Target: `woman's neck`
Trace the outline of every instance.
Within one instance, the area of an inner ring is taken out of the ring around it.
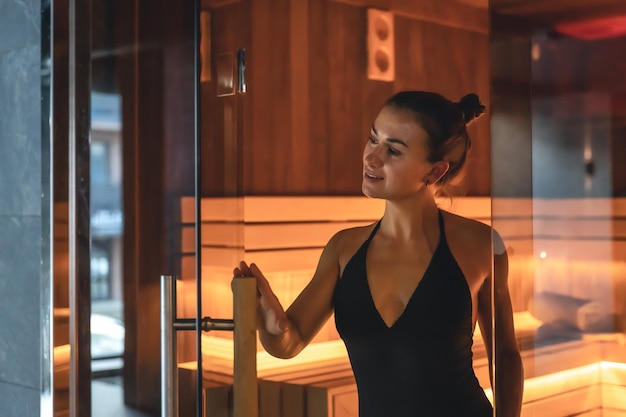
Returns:
[[[388,200],[385,205],[385,209],[380,228],[380,232],[384,233],[385,235],[399,239],[411,239],[417,236],[422,236],[434,228],[438,228],[438,208],[434,198],[430,192],[425,192],[408,199],[392,201]]]

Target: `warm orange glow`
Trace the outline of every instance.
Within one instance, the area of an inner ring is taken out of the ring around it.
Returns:
[[[289,370],[315,368],[321,362],[339,367],[350,367],[344,344],[341,340],[327,341],[308,345],[297,357],[287,360],[276,358],[261,350],[257,352],[257,370],[260,378]],[[202,338],[203,362],[206,368],[214,371],[232,374],[233,370],[233,347],[232,340],[213,336],[205,333]]]
[[[612,236],[623,236],[626,231],[621,224],[616,226],[611,216],[626,214],[626,199],[586,200],[527,200],[525,205],[517,201],[458,198],[450,208],[442,201],[442,208],[488,223],[492,221],[491,204],[496,204],[494,224],[507,244],[509,256],[509,280],[516,333],[524,343],[523,360],[526,373],[523,416],[596,415],[605,407],[626,414],[626,362],[626,335],[619,333],[595,333],[581,331],[579,339],[561,343],[533,345],[547,327],[532,313],[539,315],[533,305],[538,294],[546,292],[593,301],[611,313],[611,318],[625,314],[626,245],[623,240],[612,240]],[[378,219],[383,209],[379,201],[354,197],[246,197],[242,199],[207,199],[202,206],[203,314],[216,318],[232,318],[232,295],[230,287],[232,269],[240,259],[258,263],[284,306],[289,305],[311,278],[322,247],[338,229],[370,223]],[[316,339],[296,358],[285,360],[273,358],[258,346],[257,361],[259,378],[297,370],[315,369],[321,364],[348,370],[349,364],[344,345],[336,333],[333,321],[329,320]],[[213,332],[202,336],[203,369],[233,375],[233,336],[228,332]],[[195,317],[195,266],[191,255],[179,286],[179,317]],[[477,376],[483,388],[489,386],[488,366],[478,326],[474,346],[478,353],[474,362]],[[193,230],[182,231],[184,257],[194,252]],[[183,210],[184,227],[192,221],[188,211]],[[487,397],[492,398],[492,390],[486,389]],[[551,217],[552,213],[559,213],[556,219]],[[614,362],[602,361],[610,357]]]
[[[524,415],[550,415],[545,413],[535,414],[530,413],[533,408],[539,408],[540,404],[549,398],[554,398],[555,405],[559,406],[559,415],[569,415],[568,411],[577,414],[584,411],[602,408],[610,408],[614,410],[626,411],[626,364],[603,361],[581,367],[562,371],[526,380],[524,392]],[[557,397],[563,397],[568,393],[576,393],[568,401],[560,403]]]
[[[605,407],[626,412],[626,363],[599,361],[591,364],[526,379],[525,384],[522,416],[551,417],[558,411],[558,415],[573,415],[581,412]],[[313,344],[308,347],[296,358],[285,360],[273,358],[261,350],[257,355],[259,378],[270,378],[274,375],[286,372],[292,372],[324,366],[336,366],[338,370],[348,368],[349,364],[343,343],[339,340]],[[232,375],[232,341],[206,335],[203,338],[204,365],[205,369]],[[484,389],[488,398],[493,401],[492,389]],[[525,361],[535,361],[534,357],[525,357]]]

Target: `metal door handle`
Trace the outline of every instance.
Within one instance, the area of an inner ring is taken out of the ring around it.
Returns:
[[[206,316],[200,320],[201,331],[221,330],[234,331],[234,370],[233,393],[233,417],[258,417],[258,387],[256,367],[256,277],[235,277],[233,281],[233,319],[214,319]],[[176,276],[164,274],[161,278],[161,401],[162,417],[178,417],[178,379],[176,357],[177,359],[177,330],[196,330],[196,319],[176,318]]]
[[[237,51],[237,62],[238,82],[237,91],[240,93],[247,93],[247,85],[245,76],[246,64],[246,48],[239,48]]]

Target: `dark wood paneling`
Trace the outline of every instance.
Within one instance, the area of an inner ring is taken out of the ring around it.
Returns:
[[[328,103],[323,111],[328,111],[329,129],[326,137],[329,142],[329,168],[326,174],[330,194],[344,194],[351,195],[360,194],[362,173],[362,152],[372,120],[366,120],[362,110],[362,88],[366,82],[366,10],[339,3],[329,2],[327,18],[330,31],[327,40],[327,54],[329,85]]]
[[[124,223],[124,319],[126,332],[124,362],[124,401],[133,407],[156,414],[160,408],[160,375],[159,322],[153,318],[159,317],[159,276],[164,272],[164,227],[163,154],[164,150],[162,117],[163,113],[162,64],[162,51],[163,9],[143,0],[130,2],[120,1],[116,3],[116,40],[122,51],[133,51],[119,54],[117,67],[119,88],[122,98],[123,177]]]
[[[452,27],[487,34],[488,32],[488,14],[487,7],[476,7],[460,2],[449,0],[378,0],[374,1],[368,0],[327,0],[327,1],[343,3],[362,8],[376,8],[393,11],[395,15],[409,18],[415,20],[429,22],[448,27]]]
[[[622,0],[552,0],[548,1],[544,0],[491,0],[489,5],[492,10],[498,13],[514,16],[528,18],[536,22],[542,23],[546,25],[550,25],[560,22],[564,22],[589,19],[608,16],[618,14],[626,14],[626,3]]]
[[[300,167],[292,170],[293,175],[288,175],[288,186],[296,193],[305,193],[309,190],[302,186],[306,184],[311,188],[310,179],[315,176],[316,161],[311,154],[311,142],[310,127],[316,122],[310,119],[310,95],[309,79],[311,75],[309,69],[309,47],[310,33],[309,14],[310,2],[315,0],[290,0],[290,28],[289,32],[290,72],[290,93],[291,123],[290,142],[291,156],[290,161],[293,167]]]
[[[564,93],[605,92],[626,91],[626,59],[615,52],[626,50],[626,37],[593,41],[587,41],[564,37],[547,37],[536,39],[536,44],[540,47],[541,55],[540,59],[533,62],[533,80],[534,84],[533,93],[543,96],[560,94]]]
[[[511,34],[510,27],[500,23],[500,16],[494,16],[490,45],[491,93],[491,136],[490,140],[492,180],[491,194],[494,198],[511,197],[515,198],[532,197],[533,193],[532,170],[532,122],[530,98],[531,90],[531,72],[529,52],[531,47],[530,33],[515,30]]]
[[[626,60],[622,55],[614,52],[626,49],[626,37],[619,38],[588,41],[564,37],[546,37],[534,39],[541,53],[539,59],[533,61],[533,98],[545,104],[540,110],[542,118],[549,118],[550,122],[559,133],[556,137],[545,139],[553,143],[567,144],[569,151],[581,155],[581,165],[584,151],[582,138],[585,131],[596,131],[596,136],[592,135],[592,143],[601,145],[608,141],[611,155],[595,161],[596,167],[603,172],[606,167],[610,165],[609,177],[612,182],[611,196],[622,196],[626,194],[626,166],[620,161],[626,150],[624,140],[626,109],[623,98],[626,93],[626,80],[623,75],[626,71]],[[584,196],[588,194],[581,183],[578,187],[577,196]],[[598,184],[599,189],[604,190],[607,184]],[[550,106],[550,102],[562,104]],[[601,158],[603,154],[599,153],[595,158]],[[610,127],[606,128],[606,123],[610,123]]]
[[[251,107],[251,136],[243,139],[246,144],[244,150],[244,179],[245,194],[249,194],[253,190],[264,194],[273,188],[275,166],[280,158],[279,154],[288,153],[284,147],[278,147],[277,138],[273,135],[274,108],[271,102],[274,86],[272,69],[278,64],[287,66],[287,51],[281,51],[285,54],[281,61],[272,63],[272,57],[276,56],[272,48],[272,27],[270,0],[252,1],[251,9],[252,17],[252,34],[250,53],[250,87],[249,91]],[[288,114],[283,114],[285,122],[289,122]],[[273,159],[275,153],[278,159]]]
[[[180,197],[195,195],[195,109],[194,78],[195,74],[194,49],[194,2],[180,2],[176,0],[167,0],[167,17],[164,21],[163,60],[163,100],[165,104],[163,118],[163,171],[167,173],[163,178],[165,220],[165,237],[166,247],[163,257],[166,264],[166,273],[182,277],[180,228]],[[178,332],[178,362],[184,362],[196,359],[195,332]],[[188,288],[193,288],[193,283],[189,283]]]
[[[193,195],[195,181],[194,158],[194,126],[195,122],[194,111],[194,27],[193,2],[182,2],[179,6],[177,0],[166,0],[175,3],[177,7],[167,8],[167,18],[164,23],[163,76],[163,94],[165,106],[163,119],[165,151],[164,170],[168,174],[163,177],[168,201],[177,201],[180,197]],[[169,212],[173,207],[168,207]]]
[[[331,148],[329,138],[329,114],[326,110],[329,94],[329,89],[327,45],[329,35],[332,30],[326,18],[328,11],[328,1],[310,0],[309,5],[309,53],[309,72],[310,76],[308,81],[309,89],[309,136],[310,143],[307,156],[312,163],[307,174],[309,176],[308,189],[306,184],[298,186],[298,193],[316,195],[322,195],[328,193],[327,171],[329,173],[329,152]]]
[[[211,82],[202,82],[201,89],[201,190],[203,196],[212,196],[237,195],[241,193],[243,180],[242,175],[243,170],[242,161],[243,157],[242,140],[249,123],[246,118],[246,112],[242,112],[243,107],[252,98],[251,94],[236,94],[218,97],[218,60],[226,53],[235,70],[237,48],[245,48],[248,52],[248,74],[249,90],[255,84],[254,55],[249,41],[250,25],[250,6],[242,2],[233,2],[215,9],[209,9],[211,14]]]
[[[270,16],[270,34],[271,44],[266,56],[270,58],[267,68],[271,71],[272,77],[270,95],[263,101],[263,105],[272,108],[271,146],[273,156],[270,165],[274,167],[273,172],[270,191],[277,189],[289,189],[289,180],[291,173],[296,171],[292,165],[291,130],[292,119],[291,114],[291,92],[290,39],[290,17],[289,0],[270,0],[271,5],[266,8],[267,12]],[[261,172],[265,171],[265,166],[258,167]],[[255,170],[250,174],[255,177]]]

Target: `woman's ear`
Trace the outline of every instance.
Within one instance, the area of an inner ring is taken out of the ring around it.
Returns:
[[[441,161],[434,164],[430,171],[424,180],[425,183],[430,184],[434,184],[440,180],[447,172],[449,169],[449,163],[446,161]]]

